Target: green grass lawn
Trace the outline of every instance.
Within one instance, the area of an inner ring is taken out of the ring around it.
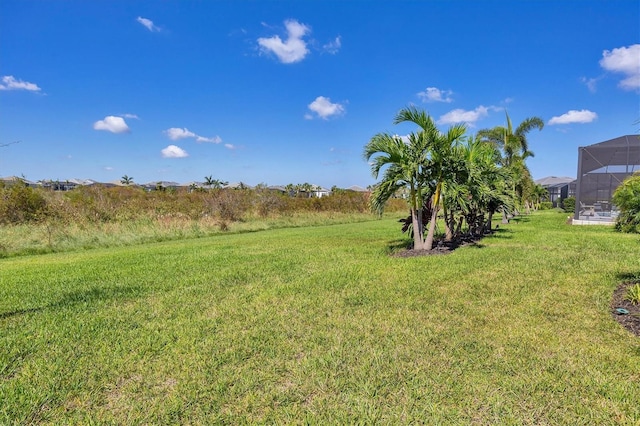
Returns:
[[[114,248],[0,259],[0,424],[190,424],[295,423],[330,424],[360,423],[493,424],[640,424],[640,340],[613,321],[609,304],[614,287],[623,280],[640,279],[640,238],[636,235],[620,234],[607,227],[565,226],[566,215],[548,211],[517,220],[474,246],[463,247],[448,255],[402,258],[388,255],[403,239],[393,218],[363,223],[272,230]]]

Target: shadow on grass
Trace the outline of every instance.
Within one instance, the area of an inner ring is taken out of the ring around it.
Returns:
[[[10,318],[15,316],[43,311],[49,309],[57,309],[69,307],[74,305],[95,303],[101,301],[114,300],[133,299],[140,296],[143,292],[140,287],[114,287],[98,288],[94,287],[86,290],[64,293],[59,301],[38,307],[19,309],[12,311],[4,312],[0,313],[0,319]]]
[[[636,271],[634,272],[620,272],[616,274],[616,278],[622,281],[637,282],[635,281],[640,282],[640,271]]]
[[[520,216],[516,216],[511,219],[510,218],[510,222],[519,223],[526,223],[531,221],[530,217],[526,216],[518,215]]]
[[[406,238],[398,239],[389,242],[385,250],[386,254],[393,254],[399,251],[412,249],[413,245],[413,241]]]
[[[444,241],[444,236],[439,235],[434,244],[432,250],[412,250],[413,246],[413,241],[409,239],[397,239],[390,242],[387,246],[385,251],[387,255],[401,257],[411,257],[444,254],[450,253],[459,248],[464,247],[472,247],[477,249],[481,249],[487,247],[479,242],[483,237],[464,235],[451,241]]]
[[[489,238],[508,239],[512,239],[514,231],[513,231],[509,229],[501,228],[496,228],[498,229],[493,229],[490,234],[488,234],[485,236]]]

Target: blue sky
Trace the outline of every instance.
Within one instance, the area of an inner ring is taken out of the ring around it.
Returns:
[[[391,124],[396,111],[411,104],[426,109],[444,131],[455,122],[466,121],[470,133],[505,123],[505,107],[515,125],[527,117],[540,116],[546,128],[530,133],[529,144],[535,155],[528,163],[534,177],[576,176],[578,147],[638,132],[640,115],[640,4],[637,0],[567,1],[188,1],[55,1],[3,0],[0,4],[0,146],[0,176],[24,176],[29,180],[74,178],[115,181],[128,174],[138,183],[161,181],[201,181],[207,176],[232,182],[280,184],[309,182],[327,187],[365,186],[375,182],[362,155],[363,146],[378,132],[409,133],[411,126]]]

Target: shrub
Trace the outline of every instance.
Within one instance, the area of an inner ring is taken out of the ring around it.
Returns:
[[[246,190],[224,189],[216,189],[210,193],[206,203],[209,209],[210,213],[224,221],[238,221],[242,220],[249,209],[251,205],[251,191]]]
[[[17,224],[36,221],[42,218],[46,211],[47,203],[41,191],[28,187],[24,182],[17,182],[12,185],[0,188],[0,223]]]
[[[628,287],[625,299],[629,301],[634,304],[640,304],[640,283],[639,283]]]
[[[613,195],[613,203],[621,210],[616,221],[616,230],[623,232],[636,233],[640,233],[640,172],[636,172],[634,175],[627,178],[622,183],[615,191]]]
[[[569,197],[562,200],[562,208],[563,208],[565,212],[575,212],[575,205],[576,201],[575,197]]]
[[[267,189],[262,188],[255,191],[255,207],[259,216],[264,218],[269,216],[269,215],[282,213],[287,210],[287,196]]]
[[[549,201],[545,201],[540,203],[539,210],[549,210],[553,208],[553,203]]]

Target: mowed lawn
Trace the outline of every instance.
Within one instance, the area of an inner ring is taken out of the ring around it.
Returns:
[[[245,423],[312,424],[624,424],[640,424],[640,339],[625,330],[611,317],[611,294],[620,281],[640,279],[640,236],[615,233],[611,228],[565,226],[566,213],[537,213],[501,227],[495,235],[447,255],[401,258],[388,255],[405,242],[393,218],[361,223],[265,231],[108,249],[0,259],[0,424],[241,424]]]

